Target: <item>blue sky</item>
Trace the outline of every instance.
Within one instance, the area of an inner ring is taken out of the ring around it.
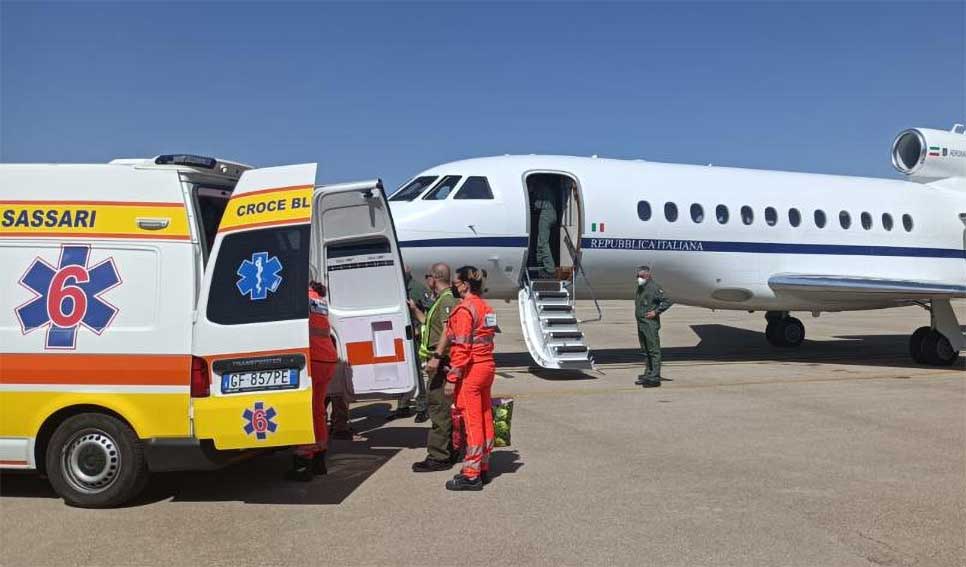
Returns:
[[[914,126],[945,128],[966,120],[966,2],[581,3],[354,3],[17,3],[4,0],[0,7],[0,161],[101,162],[114,158],[187,151],[262,165],[318,161],[323,182],[380,176],[393,188],[423,168],[454,159],[508,153],[557,153],[891,177],[890,144],[897,131]]]

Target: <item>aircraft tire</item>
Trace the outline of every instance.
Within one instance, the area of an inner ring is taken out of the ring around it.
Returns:
[[[910,337],[909,346],[910,354],[913,360],[919,364],[925,364],[928,362],[923,350],[923,345],[925,337],[932,332],[931,328],[928,326],[924,326],[917,329]]]
[[[769,344],[776,347],[784,346],[780,339],[779,327],[781,326],[781,321],[768,321],[765,332],[765,336]]]
[[[805,335],[805,327],[799,319],[792,317],[787,317],[783,319],[771,319],[766,327],[766,337],[768,341],[772,346],[785,348],[792,347],[797,347],[804,341]]]
[[[788,317],[781,321],[780,334],[783,346],[790,347],[797,347],[801,345],[805,338],[805,328],[803,324],[799,319],[792,317]]]
[[[931,330],[923,339],[923,354],[927,363],[939,366],[950,366],[959,359],[959,352],[953,349],[947,337],[935,330]]]

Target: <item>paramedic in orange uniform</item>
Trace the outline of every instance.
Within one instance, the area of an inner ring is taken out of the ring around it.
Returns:
[[[491,390],[495,375],[495,365],[493,355],[496,318],[492,308],[482,297],[485,272],[470,266],[465,266],[457,270],[452,289],[463,300],[451,311],[447,324],[447,339],[450,345],[450,368],[444,390],[447,395],[455,395],[455,407],[462,415],[466,436],[465,458],[461,472],[445,484],[447,489],[455,491],[469,490],[478,491],[488,479],[489,456],[494,446],[494,431],[491,398]]]
[[[325,300],[326,291],[323,285],[314,281],[309,284],[308,298],[309,303],[310,372],[312,381],[312,409],[316,443],[296,447],[292,469],[286,473],[286,479],[298,481],[309,481],[316,475],[326,474],[325,458],[328,436],[326,424],[326,410],[325,399],[328,385],[334,374],[338,357],[328,318],[328,306]]]

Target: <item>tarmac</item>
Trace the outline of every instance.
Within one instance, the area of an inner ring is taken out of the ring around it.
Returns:
[[[584,325],[599,371],[559,372],[530,370],[514,303],[495,302],[502,331],[498,338],[498,375],[493,394],[515,398],[512,445],[493,454],[494,481],[480,493],[449,493],[442,484],[453,472],[413,474],[409,465],[422,458],[427,426],[408,419],[385,423],[386,403],[355,403],[352,414],[357,440],[333,442],[328,475],[303,485],[280,480],[290,458],[287,451],[264,455],[220,471],[156,474],[144,495],[125,509],[84,510],[65,507],[42,478],[6,473],[0,481],[0,565],[52,565],[507,565],[966,566],[966,360],[950,368],[916,366],[907,354],[908,335],[929,318],[919,307],[803,318],[809,338],[798,349],[774,349],[765,342],[763,313],[719,312],[676,306],[662,318],[668,383],[646,390],[632,385],[641,365],[631,302],[604,302],[604,321]],[[583,301],[578,313],[587,319],[596,313]],[[956,306],[960,321],[966,321],[966,303]]]

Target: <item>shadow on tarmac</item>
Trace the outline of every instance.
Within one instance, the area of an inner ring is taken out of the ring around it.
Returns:
[[[390,459],[403,449],[425,447],[428,426],[407,426],[383,427],[389,404],[376,403],[354,408],[351,414],[355,437],[353,441],[331,440],[327,462],[328,474],[306,483],[284,481],[283,476],[291,464],[292,452],[286,449],[261,454],[242,462],[219,470],[163,473],[152,474],[147,489],[127,507],[137,507],[167,500],[175,502],[218,502],[233,501],[254,504],[330,505],[340,504]],[[45,479],[37,475],[5,472],[0,483],[0,497],[58,498]],[[492,464],[495,476],[514,472],[522,466],[515,451],[500,450],[494,453]]]
[[[700,362],[791,362],[911,368],[924,368],[911,359],[908,349],[909,336],[903,335],[843,335],[832,340],[806,341],[797,348],[782,348],[769,345],[761,332],[719,324],[691,325],[699,340],[697,345],[689,347],[665,347],[662,351],[665,361]],[[643,356],[638,348],[592,348],[592,356],[597,364],[643,364]],[[527,352],[496,353],[497,366],[528,366],[533,362]],[[595,379],[591,376],[580,372],[561,374],[546,371],[532,372],[537,377],[549,380]]]

